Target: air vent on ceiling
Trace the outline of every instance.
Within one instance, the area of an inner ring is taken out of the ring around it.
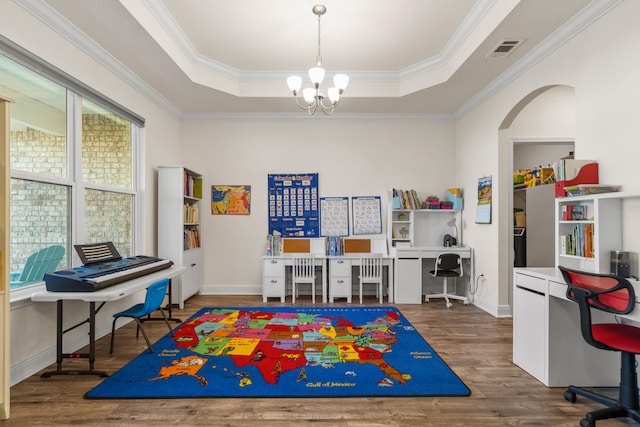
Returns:
[[[510,55],[525,39],[503,39],[495,48],[491,50],[487,57],[502,57]]]

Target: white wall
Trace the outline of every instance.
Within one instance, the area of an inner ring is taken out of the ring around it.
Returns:
[[[173,163],[181,156],[178,119],[166,113],[115,75],[86,55],[69,42],[11,1],[0,1],[0,33],[4,36],[146,119],[146,153],[144,161],[145,202],[144,241],[139,251],[151,255],[156,254],[156,166],[165,163]],[[12,384],[55,362],[55,303],[32,303],[27,300],[11,305],[11,380]],[[98,336],[110,332],[111,315],[143,298],[144,293],[107,305],[98,314]],[[89,304],[79,303],[67,303],[65,313],[65,327],[87,318]],[[88,342],[87,333],[88,329],[86,325],[66,335],[65,351],[71,352]],[[105,355],[99,355],[97,366],[99,370],[99,360]]]
[[[498,214],[491,225],[478,225],[473,223],[473,209],[465,209],[466,242],[475,248],[476,260],[476,274],[484,274],[487,280],[481,283],[475,303],[496,315],[507,314],[509,301],[508,244],[509,237],[503,222],[512,220],[508,207],[507,199],[511,184],[508,151],[500,137],[498,129],[513,107],[529,94],[544,86],[565,85],[575,88],[575,146],[577,158],[596,159],[599,163],[601,183],[622,184],[625,191],[640,191],[637,163],[640,151],[637,141],[640,130],[637,102],[640,97],[640,86],[637,77],[640,66],[640,56],[632,54],[640,41],[640,26],[636,25],[640,11],[640,2],[624,1],[611,11],[477,108],[457,121],[457,173],[459,185],[469,188],[482,175],[492,175],[494,179],[494,203],[493,214]],[[625,203],[625,230],[624,249],[636,252],[640,251],[640,235],[638,222],[629,220],[638,209],[638,202]]]
[[[202,174],[206,191],[205,202],[210,203],[210,185],[215,184],[251,185],[251,214],[247,216],[212,216],[208,205],[202,216],[202,229],[204,265],[204,293],[260,293],[261,273],[261,258],[265,253],[265,239],[268,232],[267,201],[267,174],[272,173],[319,173],[319,197],[350,196],[381,196],[385,218],[388,191],[392,188],[415,189],[422,199],[432,194],[444,198],[446,188],[455,186],[455,173],[452,160],[455,156],[454,125],[452,121],[427,122],[390,120],[352,121],[310,118],[304,115],[299,119],[284,121],[183,121],[181,139],[185,151],[191,154],[186,166]]]

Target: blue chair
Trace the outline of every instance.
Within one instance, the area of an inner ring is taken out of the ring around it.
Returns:
[[[160,311],[171,334],[173,335],[173,331],[161,306],[166,295],[169,282],[169,279],[164,279],[154,283],[148,287],[144,303],[137,304],[126,310],[113,314],[114,319],[112,327],[110,353],[113,353],[116,321],[122,317],[134,318],[137,323],[136,338],[141,330],[149,348],[152,353],[154,353],[152,345],[142,324],[141,317],[147,316],[157,310]]]

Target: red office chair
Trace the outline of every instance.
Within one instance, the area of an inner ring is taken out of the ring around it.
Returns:
[[[581,333],[588,344],[600,349],[621,352],[621,374],[618,400],[591,391],[570,385],[564,393],[565,400],[575,403],[577,394],[608,406],[605,408],[588,413],[580,422],[581,427],[591,427],[596,425],[596,420],[612,418],[628,417],[640,423],[639,398],[635,356],[640,353],[640,328],[628,324],[614,323],[592,324],[591,308],[618,315],[627,314],[633,311],[635,306],[635,294],[632,285],[623,277],[579,271],[558,266],[568,286],[567,298],[578,303],[580,313]]]

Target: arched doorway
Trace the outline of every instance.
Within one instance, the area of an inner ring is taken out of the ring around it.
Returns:
[[[528,153],[547,150],[551,153],[558,153],[554,144],[569,146],[574,143],[575,131],[575,93],[572,87],[561,85],[552,85],[542,87],[528,94],[511,109],[499,127],[499,164],[500,178],[499,182],[500,196],[499,209],[501,218],[510,219],[503,221],[499,231],[499,261],[500,287],[499,292],[500,304],[512,304],[512,280],[515,255],[514,248],[514,199],[513,195],[514,147],[526,144],[531,148],[536,147]],[[545,155],[532,156],[532,166],[536,166]],[[553,201],[551,201],[546,209],[553,209]],[[547,163],[553,163],[550,157]],[[558,154],[548,154],[553,157]]]

